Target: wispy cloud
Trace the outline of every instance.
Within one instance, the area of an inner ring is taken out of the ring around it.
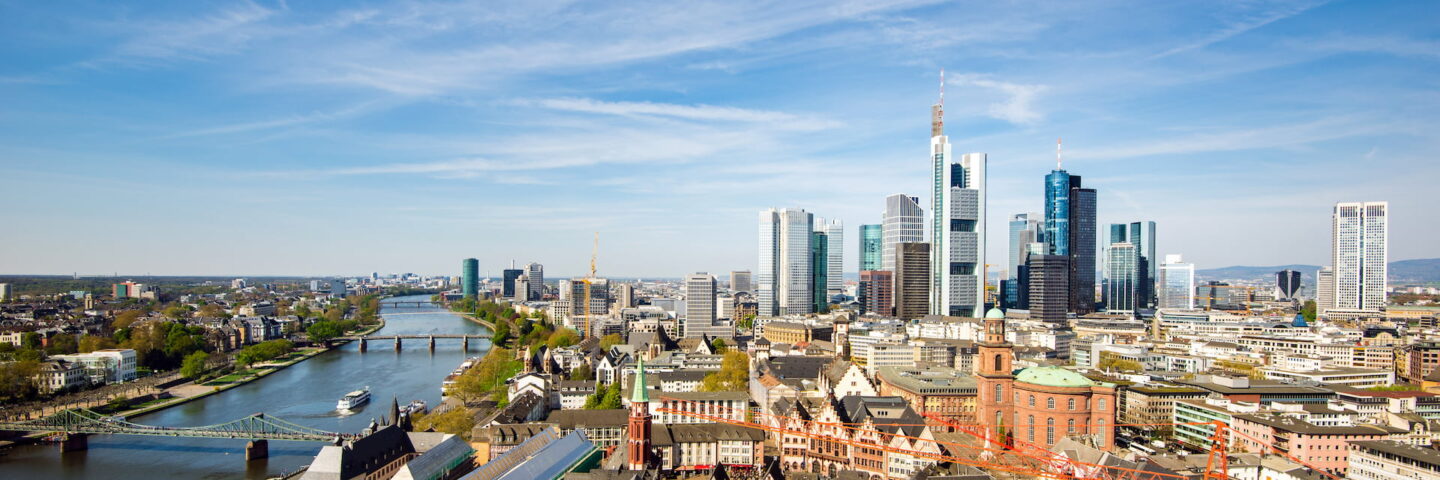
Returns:
[[[1313,143],[1343,138],[1380,134],[1390,134],[1409,131],[1396,124],[1352,115],[1329,117],[1305,122],[1256,127],[1228,129],[1224,131],[1199,133],[1145,142],[1127,142],[1123,144],[1096,148],[1067,149],[1065,158],[1102,160],[1167,155],[1235,151],[1302,146]]]
[[[371,101],[354,106],[338,110],[326,112],[316,112],[298,115],[289,115],[278,118],[216,126],[180,132],[160,137],[161,138],[178,138],[241,133],[275,129],[336,120],[355,116],[371,110],[380,102]]]
[[[277,11],[247,1],[197,18],[125,24],[122,28],[132,31],[130,37],[116,46],[109,57],[93,61],[92,66],[113,62],[124,63],[143,63],[148,61],[193,60],[212,55],[230,52],[262,36],[264,31],[252,27],[272,17]]]
[[[1049,89],[1044,85],[1011,83],[994,80],[984,76],[969,74],[951,75],[950,78],[958,80],[961,85],[971,85],[997,91],[1004,97],[999,100],[992,102],[987,108],[987,115],[1005,121],[1016,124],[1025,125],[1036,123],[1045,117],[1038,110],[1034,100]]]
[[[623,116],[654,116],[706,121],[761,123],[801,130],[814,130],[838,127],[839,122],[803,115],[799,115],[782,112],[700,104],[696,105],[686,105],[646,102],[609,102],[583,98],[553,98],[555,99],[523,100],[517,103],[524,105],[534,105],[555,110]]]
[[[1316,1],[1307,0],[1303,1],[1284,2],[1272,8],[1268,5],[1262,6],[1260,11],[1240,13],[1236,19],[1226,21],[1223,27],[1197,40],[1173,47],[1152,56],[1151,59],[1158,59],[1193,50],[1201,49],[1273,23],[1299,14],[1328,2],[1328,0]],[[1241,8],[1247,8],[1251,5],[1241,4]]]

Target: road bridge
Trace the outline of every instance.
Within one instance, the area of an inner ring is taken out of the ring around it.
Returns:
[[[471,340],[492,339],[492,334],[413,334],[391,335],[345,336],[335,338],[335,340],[347,340],[359,342],[359,351],[363,352],[368,351],[368,342],[373,341],[394,340],[394,350],[398,352],[402,350],[402,340],[408,339],[428,341],[429,350],[433,352],[436,347],[436,339],[461,339],[462,350],[468,351]]]

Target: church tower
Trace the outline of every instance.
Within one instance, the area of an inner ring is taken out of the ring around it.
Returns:
[[[643,357],[638,363],[630,399],[630,412],[628,424],[628,439],[627,443],[628,453],[627,470],[646,470],[650,463],[651,447],[650,441],[651,433],[651,416],[648,410],[649,402],[648,393],[645,386],[645,378]]]
[[[1003,438],[1006,432],[1013,431],[1013,427],[1006,429],[1007,419],[1013,419],[1014,376],[1013,371],[1013,345],[1006,340],[1004,313],[994,307],[984,316],[984,340],[979,343],[976,371],[977,389],[977,417],[978,423],[989,426],[986,433],[997,438]]]

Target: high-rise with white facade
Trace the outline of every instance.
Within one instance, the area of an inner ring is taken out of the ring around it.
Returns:
[[[843,274],[844,270],[843,257],[843,222],[838,219],[832,219],[828,221],[822,220],[817,221],[815,228],[825,234],[827,245],[825,251],[827,259],[826,264],[826,284],[825,294],[827,298],[843,294],[844,281]]]
[[[914,197],[903,194],[894,194],[886,197],[886,208],[884,212],[882,225],[883,247],[881,265],[880,270],[895,271],[896,267],[896,247],[901,243],[916,243],[925,241],[925,213],[919,202],[918,197]]]
[[[686,300],[684,310],[682,333],[685,337],[699,337],[703,335],[714,335],[713,327],[717,317],[716,300],[716,282],[714,277],[704,272],[694,273],[685,277]]]
[[[1334,274],[1333,308],[1344,310],[1379,311],[1385,306],[1388,253],[1388,202],[1343,202],[1335,204],[1332,217],[1332,266]]]
[[[755,274],[758,315],[765,316],[811,313],[813,305],[812,286],[814,272],[811,257],[811,240],[813,228],[813,216],[802,209],[787,208],[783,209],[768,209],[759,213],[759,244],[758,267]]]
[[[545,289],[543,265],[536,263],[528,263],[525,267],[525,276],[527,277],[528,297],[531,300],[539,300],[543,298]]]
[[[1106,251],[1106,264],[1103,295],[1106,310],[1111,313],[1133,313],[1137,306],[1137,286],[1139,269],[1137,262],[1139,256],[1135,245],[1127,241],[1108,244]]]
[[[1317,272],[1317,281],[1316,310],[1317,314],[1323,314],[1327,310],[1334,308],[1334,271],[1332,267],[1327,266],[1320,268]]]
[[[932,169],[931,260],[932,289],[929,309],[931,314],[970,317],[978,317],[983,314],[985,295],[984,288],[986,155],[982,153],[966,153],[957,162],[953,159],[950,144],[943,131],[943,101],[932,107],[932,134],[930,152]]]
[[[1159,308],[1176,309],[1193,309],[1195,288],[1194,281],[1194,264],[1184,263],[1181,255],[1166,255],[1164,263],[1159,267],[1158,295],[1159,299]]]

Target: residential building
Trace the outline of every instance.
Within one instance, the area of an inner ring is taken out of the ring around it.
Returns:
[[[928,314],[930,283],[930,259],[931,249],[929,244],[924,242],[914,243],[906,242],[896,246],[896,267],[894,279],[895,316],[904,319],[920,318]]]
[[[862,314],[866,313],[886,316],[893,315],[894,309],[894,294],[895,278],[892,272],[883,270],[861,270],[859,276],[859,287],[857,291],[859,296],[860,310]]]
[[[1028,261],[1029,293],[1029,310],[1031,319],[1052,324],[1064,324],[1067,320],[1067,309],[1071,297],[1069,289],[1071,284],[1070,279],[1069,257],[1064,255],[1047,255],[1031,254]]]
[[[882,256],[880,270],[894,271],[897,267],[896,257],[900,243],[919,243],[925,241],[924,224],[925,212],[919,204],[919,198],[901,194],[894,194],[886,197],[886,206],[883,217],[882,226]]]
[[[52,360],[40,364],[39,372],[36,374],[35,383],[42,393],[50,394],[84,386],[88,381],[87,369],[81,364],[64,360]]]
[[[704,272],[698,272],[685,277],[686,294],[685,311],[682,330],[685,336],[699,336],[707,332],[709,327],[714,323],[717,318],[716,299],[716,281],[714,277]]]
[[[859,271],[876,270],[882,270],[884,245],[883,224],[868,224],[859,226],[860,243],[859,254]]]
[[[756,291],[760,316],[767,316],[811,313],[814,307],[813,286],[815,272],[812,261],[812,250],[813,216],[802,209],[769,209],[759,213],[759,256]]]
[[[465,298],[475,299],[477,297],[479,281],[478,276],[478,260],[474,258],[467,258],[462,261],[462,293]]]
[[[137,379],[137,353],[131,349],[104,349],[86,353],[59,355],[50,355],[50,360],[61,360],[77,364],[84,368],[90,384],[95,385],[102,385],[125,382]]]
[[[952,422],[962,424],[977,424],[975,412],[976,381],[971,372],[948,367],[886,367],[878,368],[876,379],[879,385],[879,394],[883,396],[898,396],[905,400],[913,410],[922,415],[938,415]],[[940,424],[927,418],[927,422],[935,427]]]
[[[1381,425],[1345,423],[1334,425],[1319,425],[1293,416],[1274,413],[1236,413],[1229,425],[1238,435],[1233,435],[1236,448],[1242,451],[1254,453],[1266,453],[1273,446],[1284,451],[1290,456],[1332,474],[1344,476],[1348,467],[1348,459],[1351,452],[1350,442],[1388,440],[1391,436],[1407,433],[1402,429]]]
[[[1332,217],[1332,266],[1334,273],[1334,289],[1333,300],[1335,309],[1369,311],[1380,311],[1385,306],[1388,256],[1388,202],[1343,202],[1335,204]]]
[[[734,292],[753,292],[752,280],[751,272],[746,269],[741,271],[730,271],[730,289]]]
[[[1201,389],[1185,386],[1151,385],[1134,385],[1125,389],[1122,393],[1120,423],[1136,425],[1143,430],[1154,430],[1164,436],[1171,436],[1173,428],[1164,424],[1173,423],[1176,401],[1202,399],[1210,393]]]
[[[1440,478],[1440,450],[1415,446],[1396,441],[1379,440],[1377,441],[1355,441],[1350,443],[1349,462],[1346,474],[1347,478],[1359,480],[1412,480],[1426,478]]]
[[[1194,265],[1182,262],[1182,255],[1166,255],[1164,264],[1160,266],[1158,285],[1158,308],[1179,309],[1189,310],[1195,308],[1194,297],[1195,288],[1194,281]]]

